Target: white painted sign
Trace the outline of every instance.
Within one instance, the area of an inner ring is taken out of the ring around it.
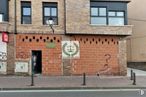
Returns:
[[[80,51],[79,42],[77,41],[62,41],[62,57],[63,59],[70,58],[79,58],[80,56]]]
[[[5,62],[0,62],[0,74],[6,74],[7,68],[7,63]]]
[[[2,34],[0,34],[0,60],[7,60],[7,43],[3,42],[2,41]]]
[[[15,72],[18,73],[18,72],[21,73],[28,73],[28,62],[15,62]]]

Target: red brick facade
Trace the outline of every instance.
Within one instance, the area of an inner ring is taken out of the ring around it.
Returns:
[[[41,50],[42,52],[42,73],[45,75],[61,75],[61,36],[57,35],[43,35],[39,34],[41,35],[34,34],[36,35],[30,34],[19,34],[17,35],[16,44],[16,60],[20,60],[22,61],[26,60],[26,61],[31,59],[31,56],[32,50]],[[54,42],[56,46],[54,47],[56,48],[47,48],[47,43],[50,42]]]
[[[70,36],[70,39],[74,41],[79,41],[80,47],[80,58],[76,59],[68,59],[69,61],[68,63],[64,63],[62,57],[62,52],[61,41],[63,41],[62,37],[64,36],[60,35],[52,35],[32,34],[17,34],[16,41],[16,60],[19,61],[28,61],[32,58],[31,57],[32,50],[41,50],[42,52],[42,74],[45,75],[67,75],[64,73],[64,64],[68,64],[68,66],[70,66],[69,70],[69,74],[72,75],[79,75],[85,73],[94,75],[98,73],[99,73],[105,69],[105,74],[112,74],[116,75],[119,73],[118,62],[118,41],[119,41],[118,37],[114,36],[92,36],[86,35],[88,36],[76,35]],[[53,42],[55,43],[55,47],[53,48],[48,48],[47,45],[48,42]],[[105,63],[106,64],[107,64],[110,69],[109,71],[106,71]]]
[[[81,36],[75,36],[75,40],[79,41],[80,45],[80,59],[77,59],[73,60],[72,67],[72,74],[83,74],[84,72],[88,74],[96,74],[104,70],[105,74],[118,74],[118,48],[118,37],[114,36],[85,36],[79,35]],[[110,71],[107,71],[105,67],[104,67],[106,63],[110,69]]]

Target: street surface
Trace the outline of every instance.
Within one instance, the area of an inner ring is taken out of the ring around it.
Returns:
[[[146,95],[143,90],[137,89],[120,89],[122,90],[118,89],[102,89],[104,90],[96,89],[88,89],[84,90],[16,90],[16,91],[14,90],[0,91],[0,97],[146,97]]]

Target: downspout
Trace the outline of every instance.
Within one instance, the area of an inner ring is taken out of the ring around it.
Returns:
[[[9,0],[7,0],[7,22],[9,22]],[[8,30],[7,29],[7,31],[8,31]]]
[[[17,23],[16,12],[16,0],[15,0],[14,5],[14,34],[17,34],[17,29],[16,31],[17,27]]]
[[[66,0],[64,0],[64,32],[66,35]]]
[[[16,10],[17,6],[16,8],[17,3],[16,0],[14,2],[14,30],[13,34],[14,44],[14,51],[13,49],[14,53],[13,51],[14,57],[14,64],[15,64],[16,52],[16,41],[17,27],[17,13],[16,12],[17,8]],[[15,73],[14,69],[15,71],[15,65],[12,65],[14,66],[13,69],[14,73]]]

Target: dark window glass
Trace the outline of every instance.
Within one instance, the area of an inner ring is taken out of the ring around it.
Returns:
[[[31,2],[25,1],[27,2],[22,1],[21,4],[21,24],[31,24]]]
[[[102,7],[91,7],[91,24],[104,25],[108,24],[107,23],[107,19],[106,14],[107,13],[106,8]]]
[[[108,21],[109,25],[124,25],[124,19],[125,21],[124,16],[124,12],[118,11],[109,11],[108,14]]]
[[[58,23],[58,14],[57,3],[53,2],[44,2],[43,5],[43,24],[46,24],[47,19],[52,18],[54,22],[55,25],[59,24]]]

